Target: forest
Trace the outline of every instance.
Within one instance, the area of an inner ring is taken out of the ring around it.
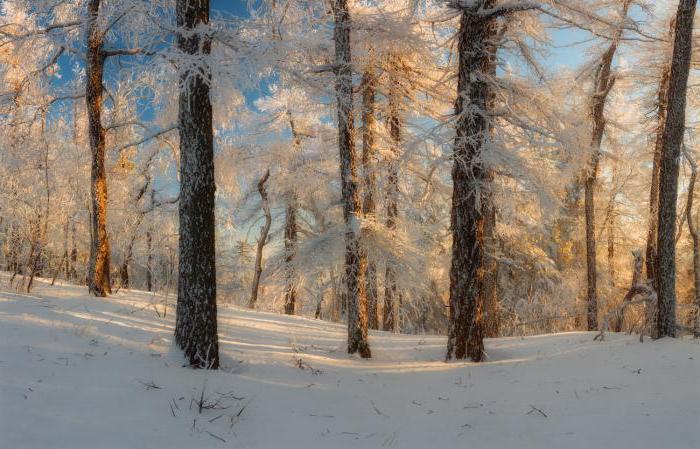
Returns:
[[[700,211],[695,199],[700,153],[700,49],[695,32],[695,0],[0,0],[0,341],[0,400],[13,406],[0,414],[0,446],[23,447],[380,447],[575,448],[579,447],[700,448],[700,413]],[[91,408],[134,433],[127,435],[89,415]]]

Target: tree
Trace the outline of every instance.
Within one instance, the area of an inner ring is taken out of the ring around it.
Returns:
[[[657,239],[658,251],[657,267],[658,271],[658,313],[657,324],[659,337],[676,336],[675,306],[676,302],[675,262],[676,206],[678,191],[679,161],[685,129],[685,117],[686,97],[691,57],[693,24],[696,7],[696,0],[680,0],[675,19],[673,53],[669,76],[668,107],[663,130],[659,185],[659,206]]]
[[[336,93],[337,104],[338,136],[342,198],[346,248],[345,253],[345,275],[348,318],[348,353],[353,354],[357,352],[364,358],[371,357],[368,335],[367,301],[365,279],[367,267],[366,256],[359,245],[362,213],[357,177],[357,162],[355,152],[353,117],[353,99],[352,66],[350,36],[352,25],[347,0],[337,0],[333,3],[335,22],[334,36],[335,50]]]
[[[454,145],[452,174],[453,188],[451,217],[452,239],[452,259],[450,271],[449,327],[446,359],[463,359],[468,357],[475,361],[481,361],[483,357],[483,341],[481,309],[479,298],[484,282],[484,241],[483,237],[485,218],[480,201],[481,190],[486,188],[487,171],[482,162],[482,155],[489,138],[488,111],[489,87],[483,75],[488,71],[491,63],[486,43],[495,37],[495,24],[493,19],[479,15],[479,9],[493,8],[494,4],[492,0],[477,1],[472,7],[462,7],[458,37],[458,80],[457,97],[455,102],[456,134]]]
[[[596,330],[598,325],[596,250],[595,221],[595,209],[594,198],[599,166],[601,150],[600,149],[606,124],[606,120],[604,111],[607,97],[615,82],[615,77],[611,70],[612,62],[622,36],[623,25],[631,0],[625,0],[622,5],[621,22],[612,38],[611,44],[602,56],[600,61],[596,68],[594,83],[594,90],[591,101],[591,111],[593,126],[591,141],[592,153],[592,160],[585,179],[585,210],[586,232],[587,292],[587,330]]]
[[[262,272],[262,260],[264,247],[268,242],[268,236],[272,222],[268,196],[265,184],[271,174],[268,169],[258,182],[257,187],[261,198],[263,211],[265,216],[265,221],[261,229],[257,244],[256,255],[254,265],[254,271],[250,297],[248,304],[248,308],[255,308],[258,298],[259,285]]]
[[[386,227],[390,233],[395,232],[398,218],[398,198],[399,194],[398,183],[398,162],[401,140],[401,92],[397,76],[401,66],[400,57],[390,54],[388,64],[390,68],[388,92],[388,117],[390,148],[387,164]],[[386,263],[383,330],[398,332],[400,324],[400,308],[401,296],[399,292],[396,277],[396,261],[390,258]]]
[[[362,212],[365,217],[372,218],[376,217],[376,197],[377,193],[376,178],[376,161],[377,157],[376,138],[376,99],[377,79],[375,63],[370,51],[370,55],[364,71],[361,84],[362,102],[361,108],[362,128],[362,151],[363,195]],[[369,258],[366,277],[366,287],[368,318],[368,325],[370,329],[379,329],[377,273],[376,261]]]
[[[218,369],[219,363],[217,326],[214,199],[215,191],[212,116],[210,93],[211,78],[207,58],[211,50],[211,38],[202,30],[209,25],[209,0],[178,0],[176,6],[178,31],[177,42],[178,49],[189,59],[181,61],[179,104],[180,162],[180,176],[181,180],[179,210],[179,277],[175,339],[194,368]]]

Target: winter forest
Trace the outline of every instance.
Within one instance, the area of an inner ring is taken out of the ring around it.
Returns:
[[[694,32],[695,0],[0,0],[0,409],[0,447],[27,448],[139,447],[352,448],[700,448],[700,209],[695,198],[700,151],[700,39]]]

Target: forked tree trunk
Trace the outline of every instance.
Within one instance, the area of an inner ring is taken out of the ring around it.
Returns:
[[[475,361],[483,360],[483,340],[481,292],[484,286],[484,235],[485,219],[480,200],[482,190],[487,189],[488,172],[483,163],[485,150],[489,137],[489,112],[490,87],[485,75],[490,73],[491,60],[487,45],[495,36],[495,19],[483,17],[476,12],[463,8],[458,35],[458,88],[455,109],[457,118],[452,171],[453,190],[451,216],[451,224],[453,241],[451,262],[448,335],[446,359],[463,359],[468,357]],[[484,0],[478,6],[485,9],[493,7],[493,0]]]
[[[390,68],[389,85],[389,114],[388,119],[390,138],[390,149],[387,164],[386,226],[390,234],[395,234],[398,215],[398,168],[399,148],[401,140],[400,98],[401,92],[398,84],[397,73],[399,69],[399,58],[393,55],[389,59]],[[401,299],[396,278],[397,266],[396,261],[391,257],[386,261],[383,330],[388,331],[399,332],[400,326],[400,305]]]
[[[258,295],[260,278],[262,273],[262,259],[264,246],[267,244],[269,231],[271,226],[271,213],[269,203],[268,194],[265,185],[270,176],[269,168],[260,179],[257,186],[262,202],[262,206],[265,218],[265,222],[261,228],[260,236],[257,241],[256,256],[254,264],[254,272],[251,290],[251,296],[248,303],[248,307],[252,309],[256,306]]]
[[[207,58],[211,50],[211,39],[198,31],[209,24],[209,0],[176,0],[177,25],[180,29],[177,39],[178,48],[184,55],[191,55],[193,61],[180,74],[179,115],[180,152],[181,156],[180,167],[181,186],[179,204],[179,274],[175,337],[177,343],[184,351],[191,365],[198,368],[217,369],[219,365],[217,322],[215,246],[215,190],[212,115],[209,84],[211,79]]]
[[[353,92],[350,35],[352,24],[349,13],[347,0],[337,0],[333,3],[335,22],[334,35],[337,107],[338,119],[338,138],[343,212],[346,229],[345,234],[346,247],[345,262],[345,273],[348,319],[348,353],[352,354],[358,352],[363,359],[371,357],[368,335],[367,301],[365,279],[367,267],[366,256],[360,247],[361,209],[360,195],[357,178],[357,163],[355,151],[353,117]]]
[[[632,252],[634,260],[633,265],[633,276],[630,288],[623,299],[620,311],[612,326],[614,332],[621,332],[624,320],[624,311],[627,303],[631,301],[633,297],[643,291],[644,284],[642,281],[642,272],[644,261],[641,250],[636,250]]]
[[[105,163],[105,129],[102,124],[101,117],[103,102],[103,77],[105,57],[104,50],[104,33],[100,26],[99,20],[100,0],[89,0],[88,7],[89,20],[87,42],[86,77],[86,103],[87,109],[89,138],[92,158],[91,167],[91,205],[92,209],[91,222],[92,234],[88,274],[88,283],[89,291],[96,296],[106,296],[111,293],[110,278],[110,249],[107,231],[107,185]]]
[[[680,0],[675,21],[674,42],[672,61],[669,79],[668,105],[662,140],[662,150],[659,185],[659,212],[657,237],[658,255],[657,267],[658,289],[658,311],[657,315],[658,337],[676,336],[676,322],[675,307],[676,303],[675,284],[675,250],[676,206],[678,191],[679,160],[685,129],[685,115],[687,86],[691,59],[693,24],[696,7],[696,0]]]
[[[377,82],[373,59],[370,57],[363,75],[361,87],[362,95],[363,146],[362,156],[363,182],[364,186],[363,211],[364,216],[371,219],[376,217],[376,161],[377,157],[376,138],[376,92]],[[378,300],[377,273],[375,261],[368,257],[368,261],[366,277],[366,284],[368,327],[372,329],[379,329]]]
[[[594,198],[599,164],[601,144],[606,125],[606,120],[604,112],[607,97],[615,82],[615,78],[612,74],[611,69],[612,62],[622,35],[622,23],[620,23],[614,34],[611,44],[603,55],[597,68],[591,105],[591,111],[593,126],[591,142],[592,158],[585,181],[585,209],[587,280],[587,330],[594,330],[598,328],[597,280],[596,258],[595,211],[595,202]],[[626,18],[630,0],[624,0],[622,7],[622,21]]]

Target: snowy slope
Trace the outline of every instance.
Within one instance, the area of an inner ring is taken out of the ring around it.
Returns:
[[[224,370],[210,373],[183,368],[180,354],[171,349],[174,307],[171,300],[165,319],[161,298],[142,292],[122,292],[106,300],[88,297],[84,287],[38,285],[32,296],[8,292],[6,275],[0,279],[0,448],[170,448],[431,448],[700,448],[700,344],[696,341],[660,341],[640,343],[636,337],[610,334],[605,342],[593,342],[593,334],[584,332],[486,341],[489,363],[442,363],[445,339],[433,336],[397,336],[380,332],[372,333],[374,359],[368,362],[345,355],[343,325],[221,306],[220,310],[220,338]],[[198,408],[204,387],[203,409]]]

